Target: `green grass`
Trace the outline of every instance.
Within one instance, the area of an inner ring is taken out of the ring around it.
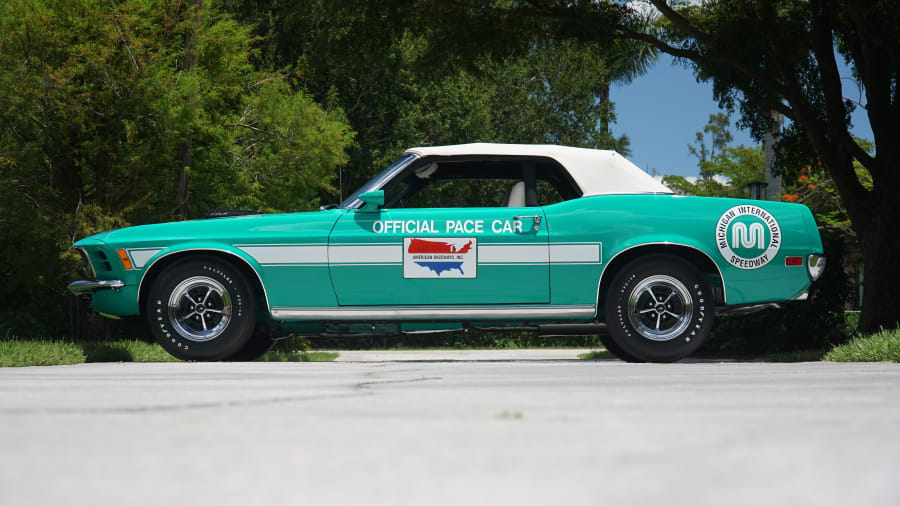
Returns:
[[[587,360],[612,359],[616,358],[613,354],[606,350],[595,350],[588,353],[579,354],[577,357],[580,359]]]
[[[900,362],[900,329],[886,330],[870,335],[856,338],[845,344],[836,347],[826,354],[824,359],[829,361],[844,362],[862,362],[885,361]]]
[[[334,361],[340,354],[333,352],[296,352],[292,353],[275,351],[270,351],[257,360],[263,362],[323,362]]]
[[[76,342],[49,339],[33,340],[11,338],[0,341],[0,367],[13,367],[47,365],[64,365],[91,362],[170,362],[179,360],[166,353],[159,345],[133,340],[112,341],[103,343],[85,342]]]
[[[56,341],[21,341],[12,339],[0,341],[0,367],[13,367],[35,365],[61,365],[81,363],[85,362],[85,356],[80,346],[70,342]]]
[[[133,340],[121,340],[102,343],[88,342],[74,342],[62,340],[44,339],[37,340],[10,338],[0,340],[0,367],[13,367],[59,365],[101,362],[177,362],[181,360],[169,355],[159,344]],[[338,357],[338,353],[321,352],[297,353],[277,352],[273,351],[266,354],[258,361],[279,362],[299,362],[332,361]]]

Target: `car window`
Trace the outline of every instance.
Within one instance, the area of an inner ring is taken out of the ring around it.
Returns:
[[[398,171],[415,159],[415,156],[405,153],[402,157],[358,189],[339,206],[341,208],[352,208],[360,203],[358,197],[361,193],[380,188],[384,183]]]
[[[540,158],[508,157],[477,158],[473,157],[433,157],[418,160],[390,182],[384,186],[386,208],[435,208],[532,206],[552,204],[581,196],[581,192],[561,166],[554,161]]]
[[[537,179],[537,188],[538,202],[542,205],[547,205],[557,203],[566,200],[555,186],[551,182],[541,179]]]
[[[426,186],[407,200],[405,207],[418,208],[445,208],[468,207],[506,207],[509,194],[513,186],[522,180],[492,179],[456,179],[452,180],[436,181]]]

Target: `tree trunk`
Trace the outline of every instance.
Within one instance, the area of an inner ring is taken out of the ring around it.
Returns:
[[[782,180],[781,176],[774,173],[775,152],[775,146],[779,140],[781,135],[781,126],[785,120],[782,114],[772,110],[771,115],[774,123],[767,133],[764,141],[765,151],[765,180],[767,184],[767,200],[781,201],[782,185]]]
[[[863,333],[878,332],[881,328],[892,329],[900,327],[900,291],[897,284],[900,279],[900,262],[897,257],[900,253],[900,236],[896,221],[900,213],[900,206],[895,198],[878,207],[879,212],[875,213],[864,227],[853,224],[859,238],[864,260],[864,280],[862,310],[859,331]]]
[[[182,221],[187,218],[188,183],[187,168],[191,165],[192,145],[192,134],[189,129],[185,134],[180,153],[181,164],[180,164],[177,177],[176,203],[177,201],[176,213]]]
[[[605,134],[609,134],[609,119],[610,97],[610,83],[604,81],[601,85],[598,95],[598,101],[606,107],[600,119],[600,130]]]

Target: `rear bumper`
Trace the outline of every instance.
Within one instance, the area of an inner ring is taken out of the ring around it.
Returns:
[[[98,290],[105,289],[112,289],[117,291],[125,286],[124,282],[120,280],[101,280],[95,281],[83,280],[79,280],[68,285],[69,291],[76,295],[80,294],[91,293]]]

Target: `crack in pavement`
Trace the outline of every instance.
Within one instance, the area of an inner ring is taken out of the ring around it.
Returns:
[[[355,388],[361,389],[365,389],[375,385],[389,384],[408,383],[412,383],[428,381],[435,380],[442,380],[444,377],[429,377],[421,376],[423,377],[408,379],[386,380],[362,382],[357,384]]]
[[[39,414],[124,414],[155,412],[168,412],[184,410],[225,408],[262,405],[310,401],[336,399],[374,395],[369,392],[361,393],[355,392],[341,394],[325,395],[291,396],[260,399],[217,401],[167,405],[138,406],[107,408],[40,408],[0,409],[0,416],[8,415]]]
[[[399,383],[410,383],[444,379],[440,377],[429,377],[423,376],[418,378],[376,380],[359,382],[352,385],[351,392],[331,394],[286,396],[257,399],[231,400],[187,403],[164,405],[109,407],[72,407],[50,408],[0,408],[0,416],[12,416],[34,414],[131,414],[161,412],[173,412],[187,410],[196,410],[268,405],[288,403],[350,398],[376,395],[370,388],[375,385]],[[370,377],[386,374],[408,373],[418,370],[380,371],[367,372],[363,377]],[[386,367],[383,363],[375,367]]]

